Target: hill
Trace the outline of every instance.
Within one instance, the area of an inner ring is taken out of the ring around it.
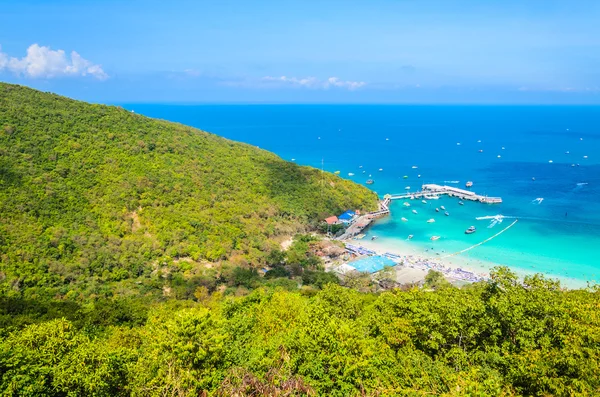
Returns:
[[[63,296],[70,291],[81,290],[86,294],[99,294],[107,284],[125,283],[161,270],[161,266],[184,260],[186,264],[230,260],[237,264],[261,265],[277,246],[277,238],[306,230],[325,216],[351,208],[370,210],[376,208],[376,195],[367,189],[329,173],[287,162],[269,152],[179,124],[143,117],[118,107],[89,104],[19,86],[0,83],[0,245],[3,285],[7,290],[26,297],[41,294]]]

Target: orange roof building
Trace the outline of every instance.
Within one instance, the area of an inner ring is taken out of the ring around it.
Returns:
[[[330,225],[335,224],[339,222],[338,218],[336,216],[332,216],[325,219],[325,221]]]

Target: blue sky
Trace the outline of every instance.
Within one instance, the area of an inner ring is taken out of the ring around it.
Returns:
[[[0,24],[0,79],[95,102],[140,102],[397,103],[600,103],[600,1],[513,0],[495,1],[426,0],[314,1],[307,0],[249,1],[170,1],[0,0],[2,20]]]

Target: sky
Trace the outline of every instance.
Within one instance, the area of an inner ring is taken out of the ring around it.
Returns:
[[[117,1],[55,0],[0,0],[0,81],[21,84],[93,102],[112,103],[154,102],[159,103],[343,103],[600,104],[600,1],[512,0],[495,1],[435,0],[276,0]]]

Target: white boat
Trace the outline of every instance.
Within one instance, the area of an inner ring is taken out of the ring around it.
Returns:
[[[413,209],[412,212],[415,214],[419,213],[417,211]]]
[[[348,173],[348,176],[354,176],[354,173]]]
[[[291,161],[295,161],[295,158],[292,158]]]
[[[481,143],[481,140],[478,140],[477,143]]]
[[[383,168],[380,168],[379,171],[383,171]]]
[[[362,164],[361,166],[360,164],[359,168],[363,168]]]
[[[428,220],[427,219],[427,223],[434,223],[435,221],[436,220],[432,218]]]
[[[505,150],[505,147],[500,148],[503,150]]]
[[[402,204],[406,207],[410,207],[411,206],[410,203],[406,202],[405,202]]]
[[[427,204],[427,201],[426,200],[422,200],[422,201],[423,204]]]
[[[406,190],[410,190],[410,186],[406,186],[405,189]]]
[[[407,239],[410,240],[414,237],[413,235],[409,235]]]
[[[424,196],[425,199],[430,200],[438,200],[439,198],[439,196],[435,196],[428,195]]]
[[[588,159],[588,156],[586,155],[583,156],[584,159]]]
[[[446,211],[444,214],[447,216],[451,215],[449,213],[449,212]]]
[[[440,239],[440,236],[433,236],[429,239],[432,241],[435,241]]]
[[[468,188],[472,187],[473,186],[473,182],[471,181],[467,181],[465,186]]]
[[[418,178],[421,178],[421,175],[419,173]]]
[[[459,142],[458,141],[457,146],[460,146],[462,144]]]
[[[441,210],[439,208],[435,208],[435,211],[438,212]]]
[[[443,206],[440,206],[440,209],[445,211],[447,209]]]
[[[459,201],[458,204],[460,205],[464,205],[464,202],[463,201]]]
[[[549,160],[549,163],[553,163],[553,160]]]
[[[404,217],[403,218],[402,216],[401,221],[406,222],[408,221],[408,219]]]
[[[419,167],[415,166],[412,166],[412,169],[416,169]]]
[[[501,158],[500,154],[499,156],[498,154],[497,158]]]

